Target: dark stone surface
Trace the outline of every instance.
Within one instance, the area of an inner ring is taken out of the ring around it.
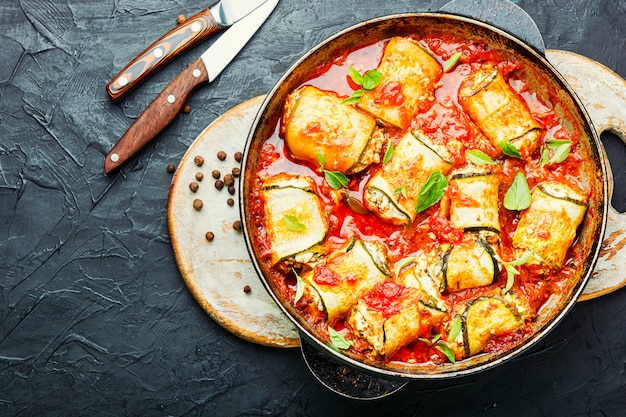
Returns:
[[[128,60],[174,25],[178,14],[192,15],[206,5],[190,0],[8,0],[0,10],[0,272],[0,416],[130,415],[135,416],[249,416],[272,415],[307,416],[346,415],[377,416],[625,416],[626,408],[626,289],[579,305],[533,351],[474,378],[425,387],[413,383],[385,399],[364,402],[343,398],[327,390],[310,374],[298,349],[285,350],[262,347],[235,338],[212,321],[195,302],[181,280],[171,249],[166,224],[166,200],[171,176],[165,166],[178,162],[198,133],[218,116],[237,103],[269,91],[282,72],[311,47],[340,29],[369,18],[400,12],[437,10],[446,0],[415,1],[325,0],[282,0],[265,26],[213,84],[196,92],[190,102],[192,113],[182,115],[154,142],[111,178],[102,174],[103,157],[141,111],[170,80],[198,56],[204,47],[197,48],[175,61],[117,105],[109,100],[103,87]],[[547,48],[573,51],[597,60],[626,77],[626,7],[622,0],[520,0],[517,4],[529,13],[542,33]],[[615,204],[624,208],[624,145],[612,137],[616,184]]]

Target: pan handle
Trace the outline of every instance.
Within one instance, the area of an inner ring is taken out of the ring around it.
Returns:
[[[441,7],[440,11],[472,18],[497,27],[509,33],[527,44],[541,54],[545,56],[545,45],[541,33],[533,19],[520,7],[508,0],[453,0]]]
[[[546,56],[549,62],[557,68],[577,94],[591,119],[598,136],[603,132],[609,131],[617,136],[626,146],[626,81],[612,70],[593,60],[575,53],[558,50],[546,50]],[[614,291],[626,285],[626,273],[623,268],[626,263],[626,215],[609,206],[605,236],[593,275],[586,286],[580,300],[591,299]],[[614,181],[606,151],[601,143],[601,147],[607,168],[608,197],[611,202],[614,186]]]

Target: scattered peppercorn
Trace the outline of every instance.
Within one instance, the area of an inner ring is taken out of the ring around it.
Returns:
[[[197,172],[195,175],[196,180],[198,181],[202,181],[204,176],[202,172]]]
[[[173,173],[175,171],[176,167],[174,164],[171,163],[167,165],[167,172],[169,173]]]
[[[222,151],[219,151],[217,154],[218,159],[222,161],[224,161],[225,160],[227,156],[226,152]]]
[[[236,152],[235,151],[234,157],[237,162],[241,162],[242,158],[242,152],[238,152],[240,151]]]
[[[249,285],[245,285],[243,289],[244,293],[250,293],[251,291],[251,287]]]
[[[240,220],[236,220],[233,224],[233,229],[237,231],[241,231],[242,227],[241,221]]]
[[[229,186],[228,188],[228,192],[230,195],[234,195],[235,193],[235,187],[233,186]]]
[[[180,24],[184,23],[187,19],[185,15],[183,14],[181,14],[177,16],[177,23]]]
[[[206,240],[210,242],[213,241],[213,240],[215,236],[213,232],[209,231],[205,233],[205,236]]]
[[[241,172],[240,168],[236,167],[232,169],[232,175],[237,178],[240,177]]]
[[[221,172],[218,170],[216,169],[212,171],[212,177],[215,179],[219,179],[221,175]]]
[[[221,180],[216,180],[215,183],[215,188],[218,190],[222,190],[224,186],[224,182]]]
[[[192,182],[189,184],[189,188],[194,194],[199,188],[199,184],[196,182]]]
[[[203,205],[203,204],[202,200],[198,199],[194,199],[193,204],[193,208],[198,211],[202,209]]]
[[[199,167],[201,167],[204,163],[204,159],[203,157],[198,155],[194,157],[194,163]]]
[[[229,206],[233,206],[234,204],[234,199],[230,198],[228,198],[227,203]]]
[[[234,181],[235,182],[233,174],[229,174],[231,173],[224,175],[224,182],[226,186],[230,186],[234,185]]]
[[[191,108],[189,104],[186,104],[183,109],[184,114],[185,113],[189,113],[191,110]]]

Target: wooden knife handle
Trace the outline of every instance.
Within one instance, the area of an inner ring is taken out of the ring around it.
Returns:
[[[116,102],[172,59],[221,29],[209,9],[205,9],[177,26],[154,43],[134,59],[111,80],[106,86],[106,90],[110,98]]]
[[[198,86],[209,82],[209,76],[202,59],[198,58],[169,83],[165,88],[134,122],[105,158],[104,165],[104,171],[107,175],[131,158],[157,135],[166,128],[183,109],[190,95]]]

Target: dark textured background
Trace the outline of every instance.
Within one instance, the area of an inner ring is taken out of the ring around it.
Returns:
[[[213,322],[193,300],[180,277],[170,246],[166,221],[166,203],[170,178],[165,165],[178,162],[194,138],[214,119],[235,104],[269,91],[281,74],[308,49],[336,31],[366,19],[399,12],[436,10],[447,1],[369,0],[282,0],[268,22],[215,83],[198,91],[190,102],[192,113],[181,115],[168,130],[118,173],[108,178],[101,173],[104,155],[167,82],[201,53],[202,46],[178,59],[117,105],[106,97],[104,85],[130,58],[173,26],[178,13],[192,15],[206,6],[195,0],[7,0],[0,6],[0,261],[0,416],[138,415],[157,416],[359,415],[364,416],[626,416],[626,290],[578,304],[566,319],[530,353],[470,380],[450,382],[446,387],[424,388],[412,384],[393,396],[371,402],[348,400],[329,392],[310,375],[298,351],[261,347],[235,338]],[[518,4],[536,21],[548,48],[573,51],[595,59],[626,77],[626,9],[623,0],[520,0]],[[611,154],[623,170],[615,174],[619,194],[614,203],[624,209],[624,147],[614,136],[606,139],[615,146]]]

